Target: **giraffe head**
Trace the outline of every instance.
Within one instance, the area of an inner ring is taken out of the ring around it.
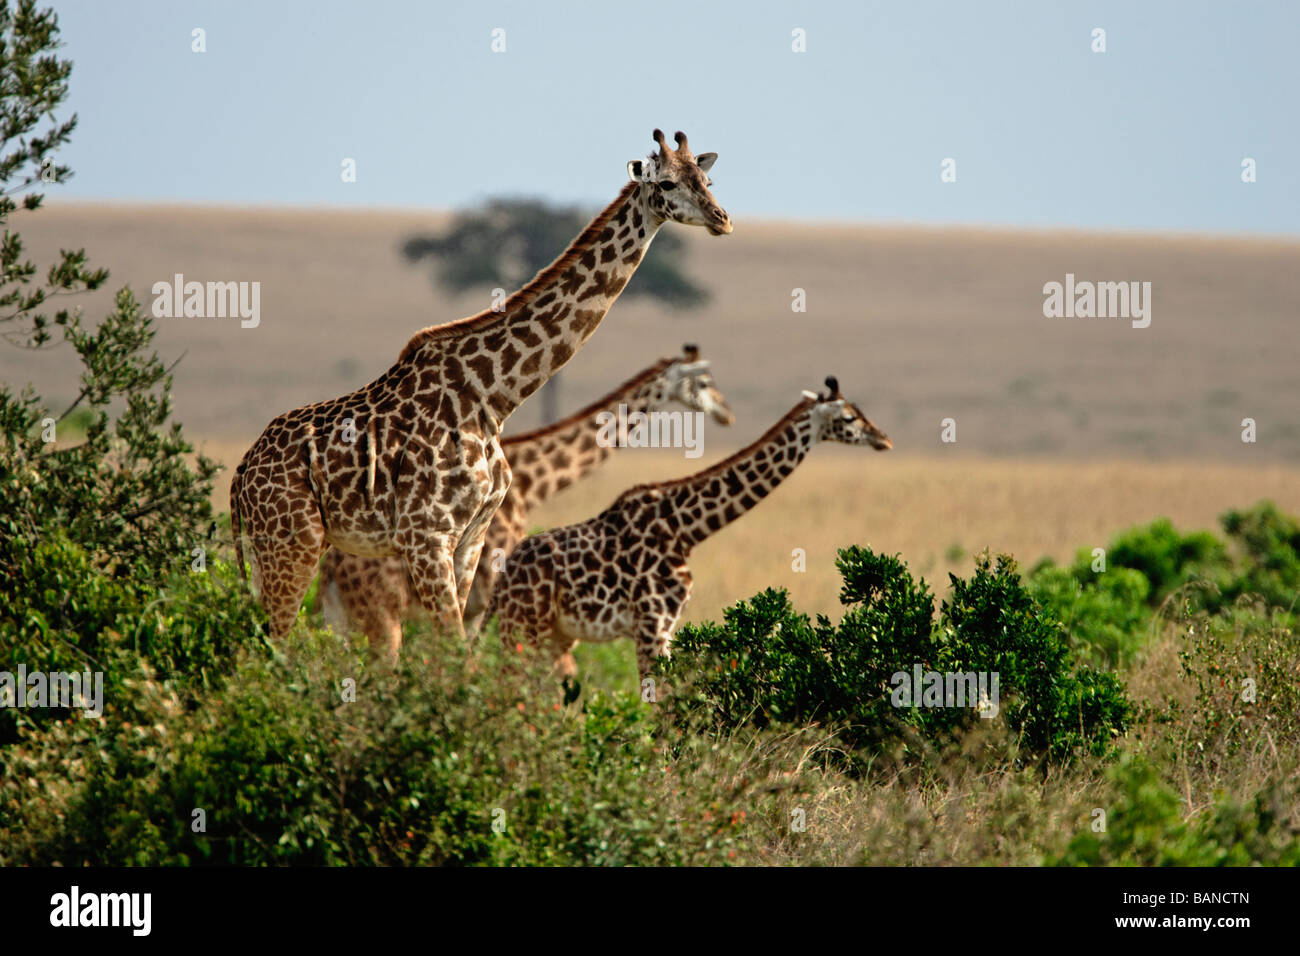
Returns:
[[[699,358],[698,346],[686,343],[683,347],[683,356],[672,361],[664,371],[663,378],[667,400],[678,402],[690,409],[708,414],[720,425],[730,425],[734,423],[735,417],[709,370],[710,362]]]
[[[675,135],[676,149],[669,147],[662,131],[657,129],[652,134],[659,147],[659,154],[651,153],[646,160],[631,160],[628,165],[629,177],[643,184],[649,209],[657,223],[671,221],[689,225],[705,226],[712,235],[730,234],[733,228],[729,215],[715,200],[709,189],[711,182],[707,175],[717,158],[717,153],[704,153],[697,157],[690,151],[685,134],[679,131]]]
[[[871,422],[856,405],[848,401],[840,393],[837,378],[829,375],[825,381],[828,390],[820,395],[809,390],[803,393],[805,399],[814,403],[811,414],[818,441],[833,441],[851,445],[868,445],[877,450],[887,450],[893,447],[889,437]]]

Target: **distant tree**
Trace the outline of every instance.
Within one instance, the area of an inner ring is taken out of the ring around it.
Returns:
[[[493,199],[480,208],[459,213],[444,236],[414,236],[404,244],[404,255],[410,262],[435,261],[434,282],[455,294],[473,289],[500,287],[511,293],[556,258],[590,221],[590,216],[575,208],[557,208],[537,199]],[[708,291],[690,280],[680,268],[685,242],[670,230],[659,233],[645,258],[622,295],[651,297],[675,308],[696,308],[708,302]]]

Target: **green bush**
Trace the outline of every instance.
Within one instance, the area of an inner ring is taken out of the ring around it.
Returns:
[[[1074,837],[1062,854],[1049,856],[1044,863],[1061,866],[1127,865],[1132,866],[1191,866],[1300,865],[1300,820],[1291,820],[1286,799],[1288,791],[1293,798],[1297,786],[1295,780],[1268,786],[1244,804],[1222,799],[1193,823],[1185,822],[1181,813],[1182,800],[1145,759],[1134,757],[1119,762],[1110,773],[1110,791],[1096,807],[1104,812],[1105,831],[1093,830],[1094,822],[1102,818],[1090,815],[1087,827]]]
[[[1013,560],[1001,555],[993,562],[986,554],[977,560],[975,574],[967,581],[952,576],[952,597],[943,604],[940,631],[944,638],[939,670],[1000,672],[1005,718],[1031,754],[1062,761],[1085,751],[1099,757],[1110,749],[1114,738],[1124,733],[1131,710],[1119,678],[1074,661],[1060,623],[1034,599],[1022,583]]]
[[[923,739],[943,743],[978,719],[973,707],[894,707],[895,674],[911,675],[916,664],[925,672],[998,673],[1002,718],[1021,739],[1020,759],[1067,760],[1083,752],[1104,754],[1126,729],[1130,708],[1117,678],[1075,664],[1058,623],[1028,595],[1010,559],[981,557],[969,581],[952,577],[952,598],[944,602],[938,624],[933,623],[933,599],[925,581],[915,581],[900,560],[856,547],[841,551],[837,563],[844,583],[840,599],[849,607],[838,626],[821,616],[815,624],[793,609],[785,592],[771,590],[725,611],[724,623],[684,626],[676,637],[674,657],[660,668],[670,692],[665,706],[678,720],[706,715],[716,728],[821,722],[836,728],[855,768],[862,769],[884,749],[913,752]]]
[[[1229,565],[1228,554],[1222,542],[1209,532],[1195,532],[1185,535],[1179,533],[1167,519],[1161,518],[1144,527],[1131,529],[1118,535],[1109,545],[1106,552],[1107,574],[1114,568],[1129,568],[1142,573],[1149,583],[1149,601],[1156,604],[1174,591],[1191,581],[1215,576]],[[1091,556],[1081,553],[1074,566],[1075,574],[1081,584],[1085,584],[1097,576],[1091,570]]]
[[[1068,635],[1071,648],[1079,659],[1098,667],[1113,668],[1131,663],[1150,628],[1152,615],[1146,603],[1151,586],[1142,572],[1127,568],[1116,568],[1094,575],[1094,580],[1082,585],[1073,570],[1045,564],[1040,566],[1028,577],[1028,587],[1034,598],[1060,620]]]
[[[654,712],[634,697],[593,697],[582,712],[562,707],[544,663],[504,666],[490,641],[477,656],[443,639],[415,640],[395,673],[366,673],[362,659],[328,634],[303,631],[282,654],[242,654],[233,677],[191,706],[173,684],[141,667],[124,682],[134,691],[130,716],[110,705],[101,721],[78,719],[25,730],[21,742],[0,750],[0,863],[49,865],[272,864],[590,864],[597,865],[726,863],[737,849],[751,854],[763,834],[751,824],[770,798],[743,778],[765,776],[745,744],[718,749],[705,740],[687,740],[670,763],[658,743]],[[354,702],[344,699],[347,678],[356,679]],[[206,815],[205,832],[195,832],[196,808]],[[776,765],[789,766],[789,753],[777,753]]]
[[[95,567],[87,552],[58,531],[20,558],[18,569],[23,586],[6,593],[4,613],[0,620],[0,657],[4,669],[14,672],[21,664],[30,672],[102,672],[105,697],[120,701],[132,698],[124,682],[141,664],[167,677],[176,687],[191,694],[213,686],[233,670],[239,650],[264,647],[265,619],[232,566],[221,560],[209,561],[205,572],[173,571],[158,585],[152,582],[157,573],[146,565],[133,575],[111,574]],[[19,709],[0,708],[0,744],[13,741],[19,723],[67,718],[66,708]]]
[[[1235,601],[1244,596],[1259,596],[1271,606],[1290,612],[1300,611],[1296,601],[1300,595],[1300,520],[1282,513],[1270,502],[1261,502],[1247,511],[1228,511],[1220,519],[1225,531],[1240,552],[1240,570],[1220,587],[1218,601],[1211,605],[1212,609]]]
[[[1179,533],[1166,518],[1121,533],[1108,545],[1105,571],[1094,571],[1092,553],[1081,549],[1072,565],[1064,569],[1045,559],[1029,576],[1030,593],[1065,624],[1073,650],[1092,664],[1110,667],[1129,664],[1155,626],[1155,610],[1177,591],[1180,599],[1176,610],[1192,614],[1202,609],[1215,614],[1243,601],[1260,600],[1294,618],[1300,586],[1300,522],[1279,512],[1272,503],[1262,502],[1244,511],[1231,510],[1219,518],[1228,538],[1225,543],[1209,532]]]

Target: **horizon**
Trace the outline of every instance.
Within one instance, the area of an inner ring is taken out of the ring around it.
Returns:
[[[1220,232],[1152,227],[1116,227],[962,221],[805,219],[766,217],[751,217],[743,225],[747,227],[873,231],[1057,235],[1068,235],[1184,241],[1300,244],[1300,233]],[[152,211],[185,210],[238,214],[338,214],[354,216],[378,215],[417,218],[425,216],[448,217],[471,211],[472,207],[431,207],[378,204],[368,205],[318,203],[314,204],[271,201],[261,202],[226,202],[211,200],[159,200],[109,199],[71,197],[49,201],[48,193],[41,210],[92,208]],[[579,206],[583,213],[595,213],[599,207]]]

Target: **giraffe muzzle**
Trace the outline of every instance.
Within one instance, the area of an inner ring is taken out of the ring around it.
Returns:
[[[707,226],[709,232],[715,236],[729,234],[733,232],[733,226],[730,218],[725,210],[718,209],[710,214],[710,221]]]

